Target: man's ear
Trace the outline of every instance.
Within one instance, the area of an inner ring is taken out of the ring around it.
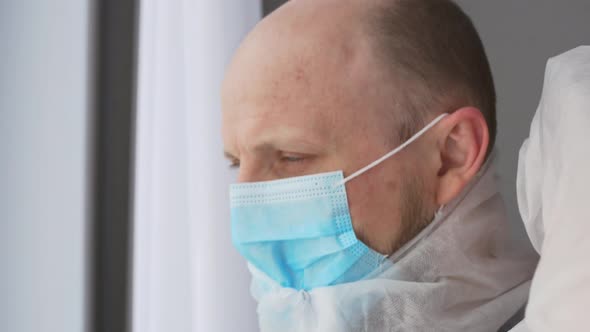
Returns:
[[[478,172],[485,160],[489,142],[489,130],[483,115],[478,109],[471,107],[465,107],[454,112],[445,119],[440,138],[440,168],[438,172],[438,186],[436,196],[437,205],[444,205],[448,203],[457,196]]]

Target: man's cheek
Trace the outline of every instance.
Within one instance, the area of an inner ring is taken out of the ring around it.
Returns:
[[[382,189],[368,182],[360,183],[360,177],[357,183],[350,183],[350,190],[348,187],[349,206],[354,230],[357,238],[368,246],[374,249],[375,245],[378,240],[379,234],[376,230],[378,221],[382,218],[385,212],[381,201],[383,193]]]
[[[352,220],[353,229],[354,229],[356,237],[364,243],[367,244],[366,240],[367,232],[366,221],[367,223],[367,211],[370,206],[370,196],[371,194],[366,187],[352,181],[347,186],[347,192],[349,208]]]
[[[357,238],[371,248],[379,252],[387,254],[400,232],[400,209],[399,202],[400,188],[399,181],[395,180],[381,180],[381,181],[358,183],[350,183],[350,189],[348,193],[353,226]]]

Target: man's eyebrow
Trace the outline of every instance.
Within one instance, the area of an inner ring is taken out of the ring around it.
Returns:
[[[273,149],[275,148],[274,144],[267,142],[263,142],[251,148],[252,151],[257,151]],[[226,150],[224,150],[224,156],[229,159],[233,159],[238,160],[239,158],[233,155],[233,154]]]
[[[239,159],[227,151],[224,150],[223,153],[225,158],[232,160],[236,160]]]

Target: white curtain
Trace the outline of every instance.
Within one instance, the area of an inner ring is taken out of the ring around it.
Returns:
[[[221,117],[219,91],[224,69],[240,41],[260,18],[261,6],[259,0],[141,0],[136,144],[134,252],[132,316],[134,332],[187,331],[257,331],[255,305],[249,294],[249,278],[244,261],[231,246],[227,197],[228,184],[235,178],[223,158],[220,128]]]

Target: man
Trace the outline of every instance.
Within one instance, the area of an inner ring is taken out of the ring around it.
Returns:
[[[248,261],[253,276],[252,293],[257,300],[260,328],[272,331],[496,331],[524,305],[536,259],[509,245],[508,227],[501,198],[496,190],[492,152],[496,130],[494,86],[483,46],[470,20],[454,3],[446,0],[292,0],[261,22],[245,40],[228,69],[223,88],[223,133],[226,155],[239,170],[238,183],[231,188],[233,242]]]

